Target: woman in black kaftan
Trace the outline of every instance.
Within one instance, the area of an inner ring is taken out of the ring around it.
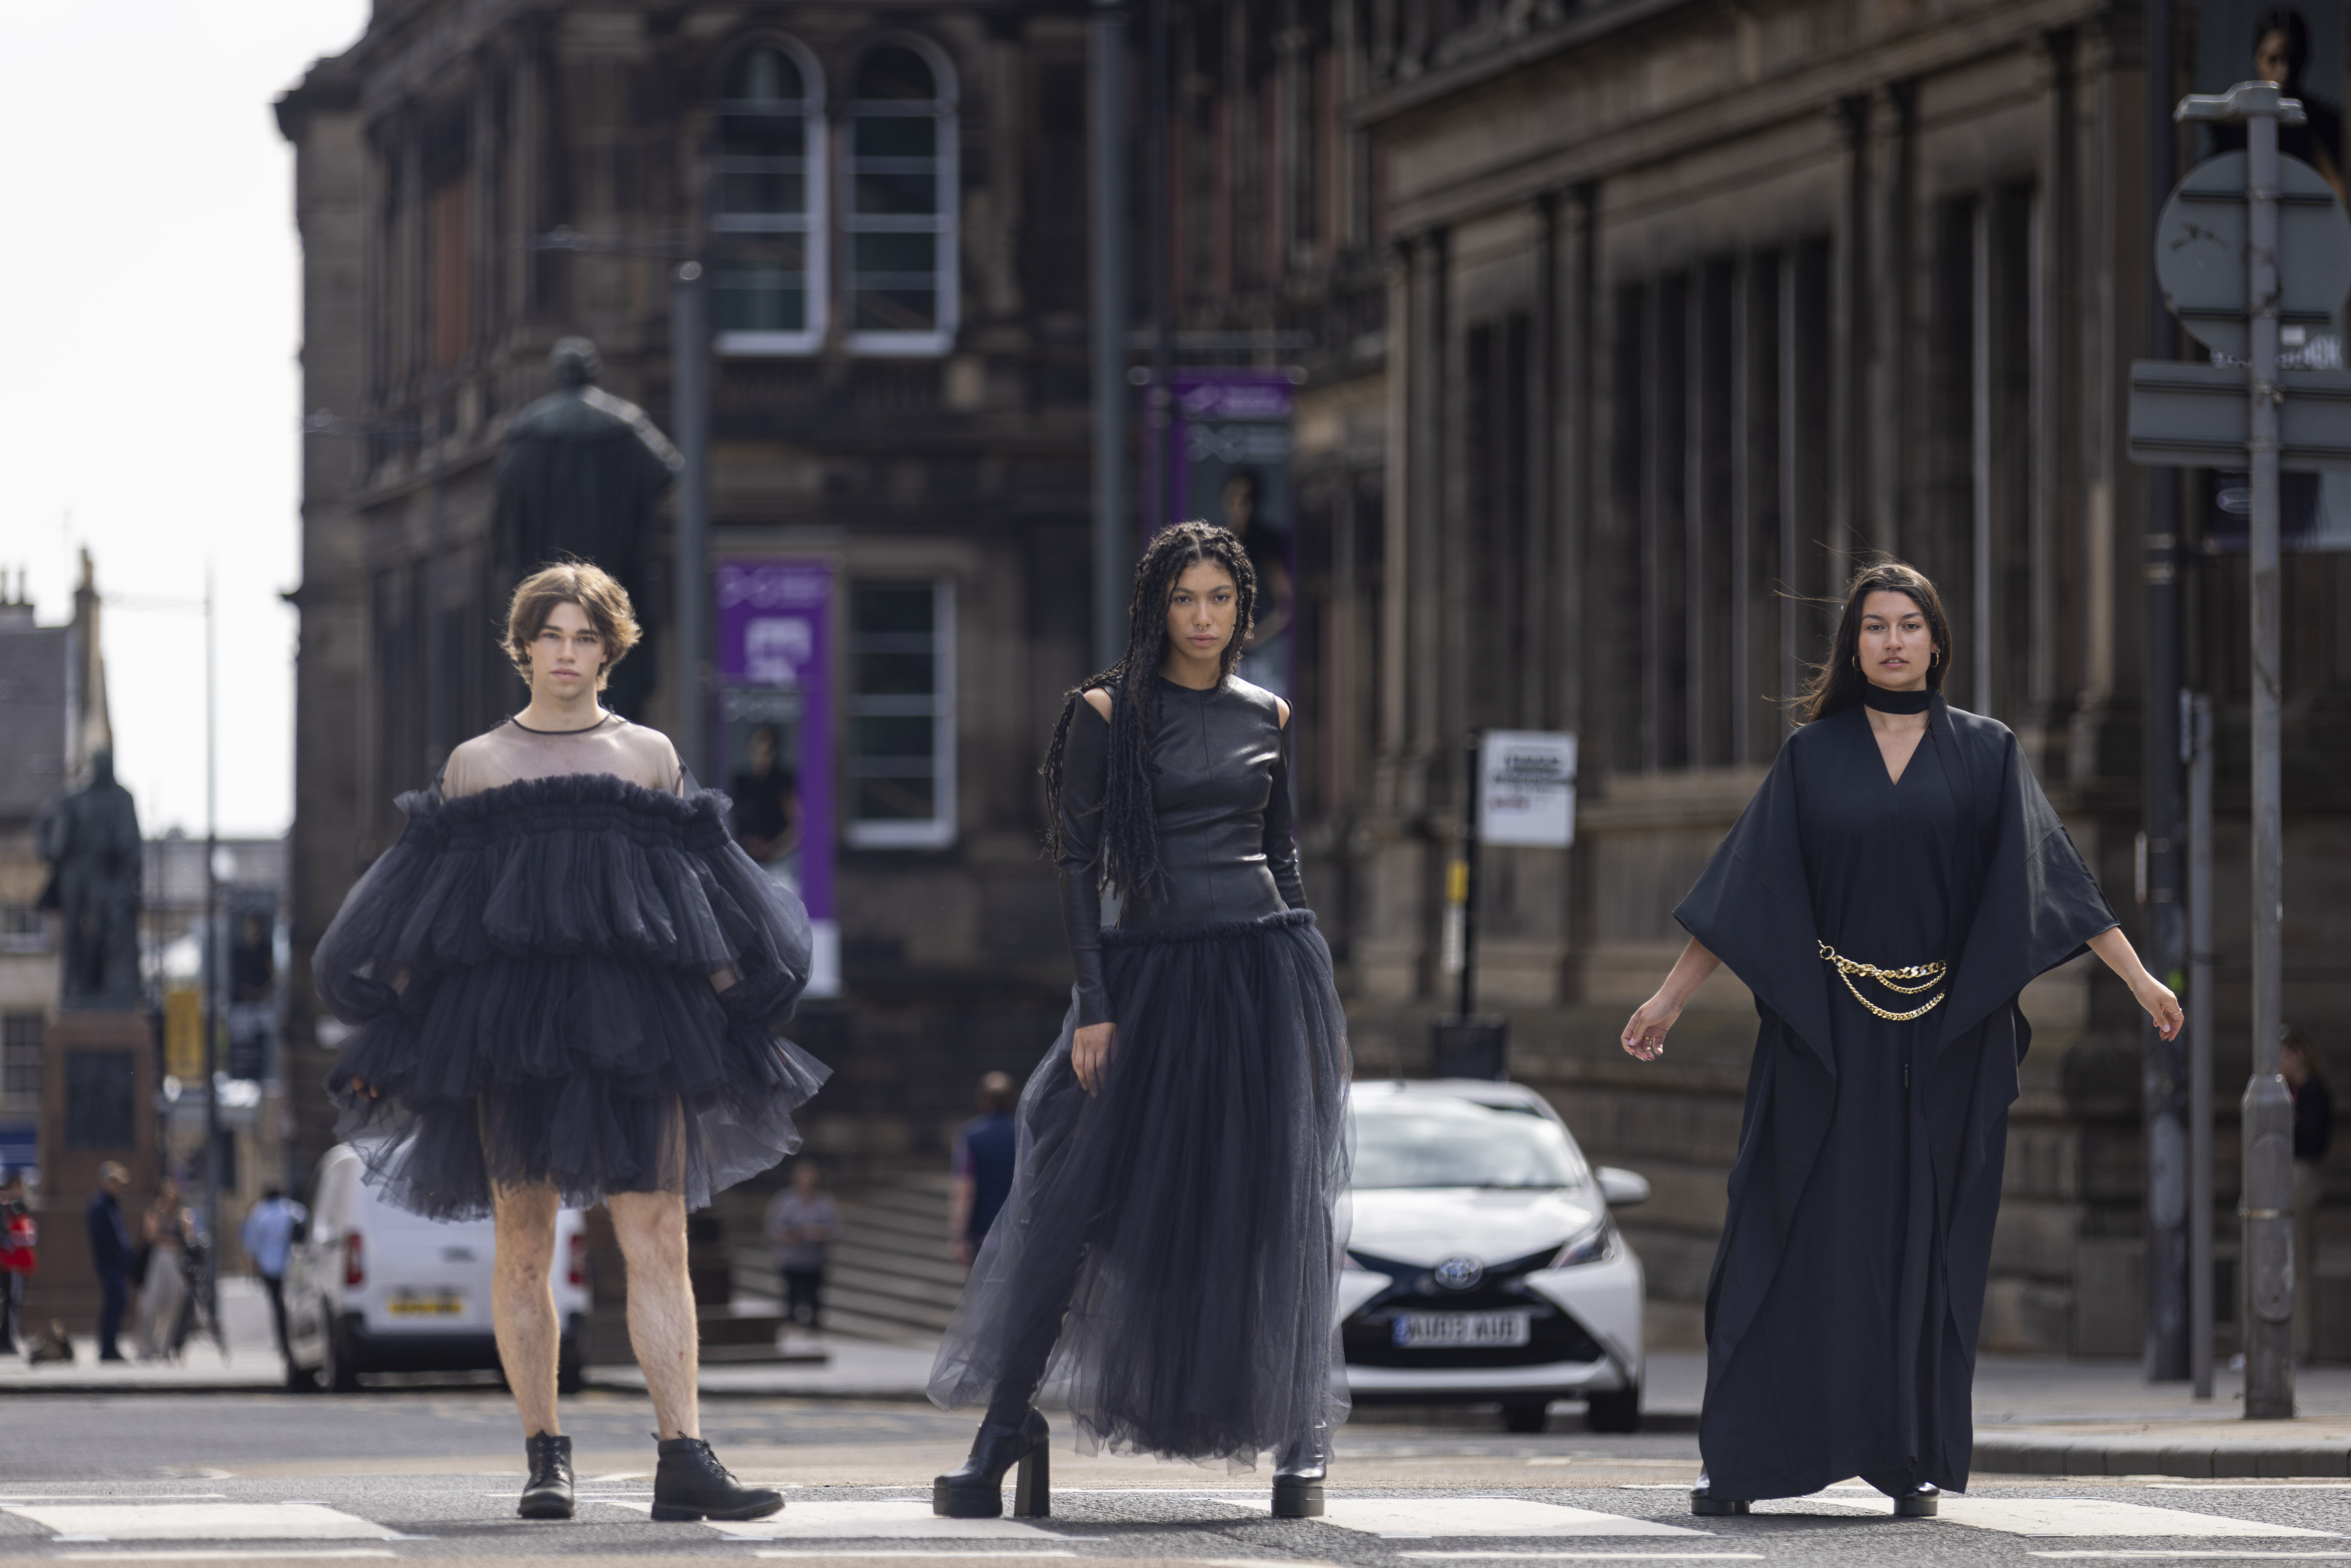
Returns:
[[[1692,939],[1672,977],[1626,1026],[1625,1049],[1652,1061],[1690,991],[1719,961],[1754,992],[1761,1021],[1726,1222],[1706,1300],[1709,1368],[1699,1437],[1706,1468],[1693,1502],[1698,1513],[1744,1511],[1748,1500],[1802,1495],[1857,1474],[1895,1498],[1903,1514],[1931,1514],[1938,1487],[1964,1488],[1970,1457],[1972,1365],[2001,1183],[2007,1116],[2030,1031],[2016,999],[2029,980],[2091,947],[2116,969],[2168,1035],[2178,1030],[2178,1002],[2140,965],[2008,729],[1995,721],[1950,708],[1937,689],[1951,643],[1933,586],[1909,568],[1887,563],[1855,578],[1832,657],[1767,779],[1676,914]]]

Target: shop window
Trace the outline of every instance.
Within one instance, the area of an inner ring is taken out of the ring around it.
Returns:
[[[820,75],[795,47],[765,43],[744,50],[730,63],[722,89],[712,224],[714,232],[713,322],[719,352],[743,355],[781,355],[811,353],[822,340],[826,314],[825,138]]]
[[[955,835],[954,598],[951,581],[858,583],[851,591],[850,806],[847,836],[852,844],[869,847],[944,847]]]
[[[849,200],[845,224],[850,271],[848,299],[850,348],[877,355],[943,355],[952,347],[957,317],[957,223],[958,167],[954,90],[944,61],[907,42],[872,48],[858,64],[850,122]]]

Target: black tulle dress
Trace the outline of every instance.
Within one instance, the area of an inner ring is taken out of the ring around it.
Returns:
[[[687,790],[673,752],[657,734],[613,719],[593,730],[553,737],[508,724],[457,749],[440,785],[399,798],[407,828],[351,891],[313,957],[318,988],[339,1017],[353,1027],[328,1085],[343,1114],[337,1132],[360,1148],[372,1181],[403,1208],[442,1219],[486,1216],[494,1185],[549,1184],[581,1207],[616,1192],[677,1192],[694,1207],[799,1147],[791,1112],[817,1090],[828,1070],[776,1032],[807,981],[811,931],[803,907],[730,840],[723,794]],[[380,1092],[371,1099],[351,1090],[354,1078]]]
[[[1317,1440],[1346,1413],[1332,1304],[1345,1233],[1345,1093],[1352,1069],[1328,950],[1303,900],[1290,827],[1285,729],[1272,695],[1230,677],[1207,692],[1162,682],[1153,795],[1172,898],[1149,912],[1125,908],[1116,929],[1102,929],[1094,863],[1110,726],[1083,702],[1073,714],[1063,762],[1064,908],[1078,978],[1060,1037],[1022,1092],[1013,1189],[982,1249],[936,1357],[929,1394],[942,1406],[987,1403],[992,1418],[1018,1422],[1041,1385],[1069,1404],[1082,1448],[1253,1466],[1259,1454]],[[1078,1084],[1070,1058],[1075,1029],[1107,1020],[1118,1026],[1103,1092],[1091,1096]]]

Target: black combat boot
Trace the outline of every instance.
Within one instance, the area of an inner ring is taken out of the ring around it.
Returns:
[[[574,1516],[571,1441],[567,1436],[536,1432],[525,1439],[529,1475],[518,1503],[519,1517],[536,1520],[565,1520]]]
[[[1703,1469],[1690,1495],[1692,1514],[1699,1516],[1723,1516],[1744,1515],[1750,1513],[1750,1500],[1717,1496],[1707,1475]]]
[[[738,1521],[766,1518],[782,1510],[785,1499],[775,1490],[743,1486],[717,1461],[708,1444],[700,1438],[682,1437],[659,1441],[652,1519],[657,1521],[685,1521],[706,1520]]]
[[[1001,1481],[1006,1471],[1017,1466],[1013,1513],[1016,1518],[1041,1518],[1050,1516],[1049,1424],[1032,1406],[1018,1425],[991,1418],[982,1422],[967,1462],[957,1470],[935,1479],[934,1513],[941,1518],[995,1518],[1002,1514]]]
[[[1271,1516],[1275,1518],[1320,1518],[1325,1513],[1324,1489],[1328,1458],[1328,1427],[1319,1421],[1311,1431],[1293,1441],[1279,1454],[1272,1486]]]

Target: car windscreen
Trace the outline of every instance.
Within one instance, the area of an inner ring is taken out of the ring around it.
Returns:
[[[1352,1185],[1356,1189],[1460,1187],[1552,1189],[1583,1186],[1588,1179],[1587,1166],[1562,1128],[1547,1118],[1518,1107],[1489,1106],[1465,1100],[1430,1099],[1354,1104]]]

